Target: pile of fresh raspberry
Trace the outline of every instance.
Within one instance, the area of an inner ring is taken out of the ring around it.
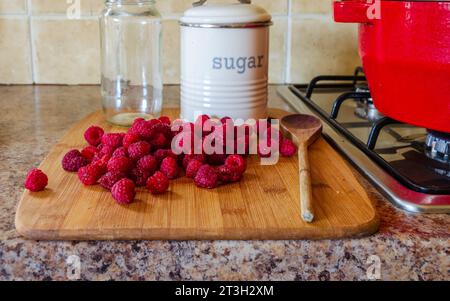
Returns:
[[[87,145],[81,150],[71,150],[62,158],[62,168],[69,172],[76,172],[80,181],[85,185],[99,185],[110,192],[118,204],[128,204],[134,201],[137,187],[146,187],[151,194],[163,194],[169,189],[170,181],[185,176],[192,179],[197,187],[211,189],[230,183],[239,182],[243,177],[247,168],[247,157],[251,154],[250,140],[252,136],[257,138],[258,144],[255,151],[261,157],[270,156],[274,151],[273,145],[278,145],[275,152],[284,156],[293,156],[297,151],[296,146],[269,123],[236,126],[231,118],[226,117],[219,120],[212,119],[206,115],[202,115],[193,123],[176,120],[172,122],[167,116],[150,120],[136,119],[126,133],[106,133],[101,127],[93,125],[86,130],[84,135]],[[28,176],[26,185],[28,189],[35,191],[44,189],[47,182],[42,172],[35,171]],[[260,141],[265,141],[264,146]]]

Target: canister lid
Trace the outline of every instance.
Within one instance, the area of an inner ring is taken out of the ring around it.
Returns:
[[[241,4],[237,3],[235,4],[211,4],[194,7],[186,11],[180,21],[181,26],[202,27],[218,27],[235,28],[268,26],[272,24],[271,20],[271,16],[266,10],[259,6],[251,4]]]

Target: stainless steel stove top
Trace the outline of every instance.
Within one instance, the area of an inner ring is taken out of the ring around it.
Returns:
[[[280,88],[279,93],[293,108],[300,112],[316,115],[324,121],[324,136],[339,150],[396,205],[408,211],[430,213],[450,213],[450,159],[445,155],[446,147],[441,138],[446,138],[447,134],[432,135],[425,129],[397,122],[384,116],[377,111],[372,101],[363,76],[354,76],[322,76],[315,79],[309,84],[295,85]]]

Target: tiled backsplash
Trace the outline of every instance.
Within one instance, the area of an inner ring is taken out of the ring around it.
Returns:
[[[0,84],[95,84],[99,83],[99,29],[97,17],[104,5],[104,0],[0,0]],[[273,15],[274,25],[271,29],[270,83],[306,82],[319,73],[326,74],[349,73],[360,63],[357,51],[357,33],[356,26],[351,24],[338,24],[333,22],[331,12],[331,0],[254,0],[253,2],[264,7]],[[179,34],[178,17],[196,0],[158,0],[157,5],[163,17],[163,29],[164,79],[165,83],[179,83]],[[66,12],[72,1],[81,1],[81,19],[67,19]]]

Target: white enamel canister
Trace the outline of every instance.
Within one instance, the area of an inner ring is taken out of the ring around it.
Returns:
[[[259,119],[267,117],[269,46],[269,28],[272,23],[271,17],[266,10],[247,1],[241,0],[241,3],[229,4],[205,4],[206,0],[195,3],[193,8],[186,11],[180,21],[181,29],[181,118],[192,121],[201,113],[219,118],[227,116],[236,119]]]

